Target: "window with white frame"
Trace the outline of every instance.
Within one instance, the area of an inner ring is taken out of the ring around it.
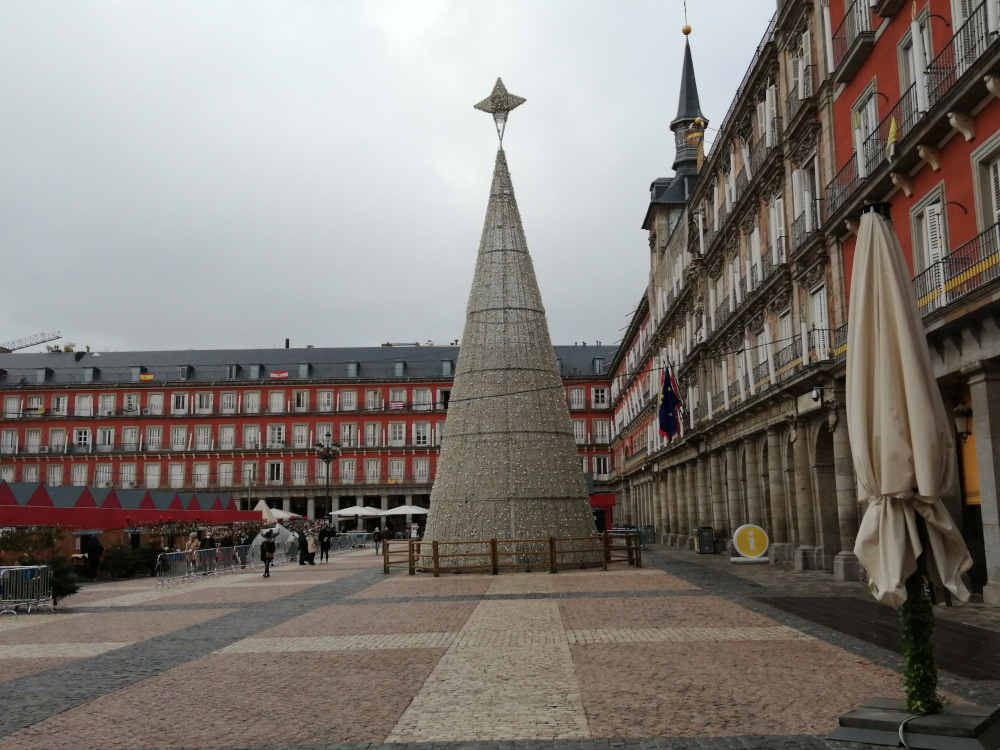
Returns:
[[[379,446],[380,442],[381,427],[379,423],[365,423],[365,445],[369,447]]]
[[[144,467],[144,484],[147,489],[156,489],[160,487],[161,471],[160,464],[153,464],[147,463]]]
[[[864,152],[858,155],[858,176],[863,178],[868,175],[869,167],[874,167],[880,162],[883,155],[882,146],[878,139],[869,139],[879,125],[878,110],[878,101],[874,81],[855,103],[852,109],[852,120],[853,144],[856,154],[859,148]]]
[[[912,243],[914,247],[914,256],[915,270],[918,274],[941,264],[947,252],[947,235],[943,203],[940,191],[934,191],[929,197],[917,205],[913,211],[913,228]],[[929,288],[939,286],[932,283]]]
[[[267,440],[268,448],[281,448],[285,447],[285,425],[268,425]]]
[[[352,423],[340,423],[340,444],[344,447],[352,447],[356,446],[356,439],[357,435],[356,428],[356,424]]]
[[[585,408],[585,402],[584,389],[580,387],[574,387],[569,389],[569,408],[577,410]]]
[[[339,467],[341,482],[346,483],[354,483],[356,476],[356,466],[355,459],[351,458],[352,459],[341,459]]]
[[[430,410],[432,403],[432,394],[431,389],[423,388],[415,388],[413,391],[413,409],[420,411]]]
[[[113,427],[99,427],[97,430],[97,450],[103,452],[108,452],[114,449],[114,443],[115,431]]]
[[[586,420],[578,420],[574,419],[572,423],[574,439],[577,444],[582,444],[586,442]]]
[[[207,463],[200,462],[194,464],[192,468],[192,479],[193,485],[197,488],[204,488],[209,486],[210,473],[209,464]]]
[[[189,394],[185,392],[173,392],[171,395],[171,414],[185,414],[188,412]]]
[[[365,409],[371,411],[377,410],[381,408],[381,391],[374,389],[368,389],[365,393]]]
[[[430,425],[426,422],[413,423],[413,445],[420,446],[425,446],[429,445],[430,431]]]
[[[94,480],[95,486],[99,488],[104,488],[109,487],[112,483],[112,466],[109,464],[99,464],[95,467]]]
[[[31,483],[38,482],[39,472],[39,467],[36,465],[25,465],[22,470],[22,481]]]
[[[132,463],[122,464],[119,467],[119,482],[121,487],[125,489],[130,489],[136,487],[136,464]]]
[[[245,414],[253,414],[260,413],[261,399],[260,391],[249,391],[244,393],[243,400],[243,409]]]
[[[318,482],[327,482],[327,477],[328,465],[323,460],[315,460],[315,474]],[[332,465],[330,470],[332,475]]]
[[[154,393],[147,396],[147,410],[149,415],[163,415],[163,394],[159,393]]]
[[[912,26],[902,37],[899,43],[898,49],[900,92],[906,92],[917,80],[918,73],[923,74],[925,69],[930,65],[932,48],[928,18],[927,5],[916,19],[920,32],[919,38],[914,39],[912,32]]]
[[[86,486],[88,478],[88,467],[84,464],[73,464],[71,468],[71,484],[74,486]]]
[[[63,475],[64,473],[62,465],[48,465],[46,472],[46,484],[50,486],[61,486],[63,483]]]
[[[61,428],[54,428],[49,430],[49,441],[50,451],[54,452],[63,450],[65,446],[66,434],[65,429]]]
[[[337,440],[333,431],[333,427],[331,423],[317,423],[315,437],[318,444],[326,445]]]
[[[91,430],[88,428],[76,428],[74,431],[74,446],[78,449],[89,449],[91,445]]]
[[[308,442],[308,426],[304,424],[297,424],[292,426],[292,447],[300,449],[309,447]]]
[[[395,388],[390,390],[389,400],[390,398],[389,408],[393,410],[400,410],[405,407],[406,399],[406,388]]]
[[[75,401],[74,414],[79,417],[88,417],[93,416],[93,396],[86,394],[76,395]]]
[[[162,446],[162,427],[158,426],[148,426],[146,429],[146,446],[147,450],[160,450]]]
[[[211,414],[213,409],[214,394],[211,392],[197,392],[195,398],[195,411],[199,414]]]
[[[608,420],[598,419],[593,420],[594,442],[600,444],[607,444],[610,439],[610,428]]]
[[[376,458],[377,459],[365,459],[365,478],[367,483],[376,483],[380,481],[380,472],[381,460]]]
[[[297,390],[293,392],[293,409],[297,412],[305,412],[309,411],[309,390]]]
[[[62,395],[54,395],[51,400],[51,414],[58,416],[66,416],[68,412],[68,396]]]
[[[389,459],[389,479],[392,481],[402,481],[405,477],[405,459]]]
[[[126,415],[138,415],[140,412],[140,394],[136,393],[129,393],[124,395],[123,410]]]
[[[195,449],[201,451],[212,449],[211,427],[207,425],[200,425],[195,427]]]
[[[271,391],[268,395],[268,411],[273,414],[280,413],[284,413],[285,409],[285,396],[284,391]]]
[[[168,468],[168,479],[169,487],[174,489],[184,487],[185,473],[185,465],[182,463],[171,463]]]
[[[343,411],[353,411],[357,409],[357,392],[353,390],[342,390],[340,393],[340,409]]]
[[[220,396],[220,411],[224,414],[232,414],[236,413],[237,407],[237,396],[235,392],[223,392]]]
[[[234,466],[232,462],[220,462],[217,466],[218,485],[224,487],[232,486],[234,474]]]
[[[19,416],[20,412],[20,397],[16,395],[8,395],[4,397],[3,416],[6,418],[13,418]]]
[[[308,472],[308,462],[303,460],[291,461],[291,471],[292,483],[295,485],[302,485],[306,484]]]
[[[405,443],[405,423],[399,422],[391,422],[388,427],[388,435],[389,445],[396,447],[403,446]]]
[[[592,395],[592,407],[596,409],[600,408],[602,409],[608,407],[608,389],[604,387],[593,387],[591,391]]]
[[[29,396],[27,400],[27,408],[26,410],[29,415],[40,415],[44,413],[43,400],[44,402],[43,396],[39,395]]]
[[[413,458],[413,465],[414,481],[419,482],[427,482],[429,478],[429,459],[425,458]]]
[[[810,291],[810,303],[813,326],[815,330],[815,337],[812,345],[816,352],[816,356],[822,359],[826,358],[829,348],[829,332],[827,294],[826,285],[822,284]]]
[[[593,456],[593,472],[597,478],[604,478],[609,472],[609,468],[608,466],[609,460],[607,456]]]
[[[15,482],[15,467],[12,465],[0,466],[0,481],[11,483]]]
[[[98,416],[112,416],[115,414],[116,398],[115,394],[100,394],[98,401]]]
[[[283,479],[283,462],[279,461],[268,461],[266,464],[266,482],[269,484],[281,484]]]
[[[436,442],[439,446],[444,438],[445,432],[445,421],[439,421],[435,423],[435,428]]]
[[[327,390],[317,392],[317,410],[321,412],[329,412],[333,411],[333,392],[328,390]]]
[[[171,450],[180,451],[187,449],[187,428],[184,426],[173,426],[171,429]]]
[[[254,461],[244,461],[241,466],[241,485],[248,486],[258,482],[258,464]]]
[[[252,449],[260,448],[260,429],[259,425],[244,425],[243,430],[243,448]]]
[[[41,446],[41,437],[42,433],[40,429],[29,429],[25,431],[25,451],[29,453],[39,453]]]

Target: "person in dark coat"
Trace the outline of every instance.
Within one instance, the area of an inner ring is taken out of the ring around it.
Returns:
[[[331,532],[327,526],[323,526],[320,530],[318,536],[320,552],[320,562],[329,561],[329,556],[331,545]]]
[[[299,565],[306,565],[308,552],[306,535],[304,530],[300,530],[298,533],[298,543]]]
[[[89,537],[86,547],[86,553],[88,560],[88,574],[91,580],[96,580],[98,572],[101,557],[103,553],[104,549],[96,535]]]
[[[382,533],[380,528],[376,527],[372,534],[372,539],[374,547],[375,554],[379,554],[380,550],[380,546],[382,542]]]
[[[261,547],[261,559],[264,565],[264,570],[263,577],[270,577],[270,567],[276,551],[276,545],[273,536],[273,532],[264,532]]]

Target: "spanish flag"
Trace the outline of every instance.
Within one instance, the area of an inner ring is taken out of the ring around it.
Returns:
[[[139,381],[152,381],[154,378],[154,373],[139,373]]]

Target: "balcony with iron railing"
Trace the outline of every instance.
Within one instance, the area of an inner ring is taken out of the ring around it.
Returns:
[[[775,369],[780,378],[785,376],[786,368],[789,368],[801,359],[801,340],[796,337],[781,348],[774,354]]]
[[[814,92],[814,84],[813,80],[817,66],[807,65],[801,68],[795,83],[786,99],[786,122],[790,128],[795,124],[795,118],[811,98]],[[802,60],[796,60],[797,65]]]
[[[146,480],[144,476],[108,477],[105,472],[89,470],[85,479],[79,475],[69,477],[70,481],[53,485],[46,482],[47,486],[71,485],[121,489],[182,490],[212,489],[226,491],[237,497],[250,493],[260,496],[268,495],[276,488],[310,488],[314,495],[322,495],[328,483],[323,472],[306,472],[301,474],[285,471],[283,466],[280,474],[250,481],[241,481],[238,473],[226,472],[189,470],[181,473],[168,474],[163,478]],[[387,476],[381,475],[368,477],[358,473],[353,476],[333,472],[329,483],[331,491],[361,485],[430,485],[435,476],[429,472],[395,472]]]
[[[908,87],[871,133],[865,134],[862,141],[859,165],[859,153],[854,153],[826,188],[828,216],[836,214],[873,174],[894,159],[904,141],[925,119],[927,113],[957,89],[962,78],[973,66],[997,41],[998,35],[990,30],[987,3],[981,3],[925,69],[918,73],[920,79]],[[939,107],[938,117],[945,117],[944,109]],[[924,98],[920,91],[921,85],[927,91]]]
[[[725,390],[723,389],[713,393],[712,401],[713,405],[713,414],[717,413],[725,408],[726,399],[725,398]]]
[[[753,378],[755,386],[758,389],[770,384],[770,369],[767,360],[765,360],[753,367]]]
[[[834,68],[833,77],[836,82],[845,83],[850,80],[867,57],[874,45],[875,35],[873,28],[870,0],[857,0],[849,7],[843,20],[832,36],[832,44]]]
[[[799,251],[811,236],[818,233],[821,221],[816,200],[810,200],[804,203],[802,212],[793,220],[791,231],[792,251]]]
[[[989,228],[927,268],[913,279],[916,298],[921,315],[925,317],[1000,278],[1000,222]]]

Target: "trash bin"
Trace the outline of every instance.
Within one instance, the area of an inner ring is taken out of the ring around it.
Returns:
[[[642,534],[642,538],[643,544],[655,544],[655,527],[651,525],[643,526]]]
[[[713,527],[707,526],[700,526],[697,531],[697,550],[699,554],[714,554],[714,531]]]

